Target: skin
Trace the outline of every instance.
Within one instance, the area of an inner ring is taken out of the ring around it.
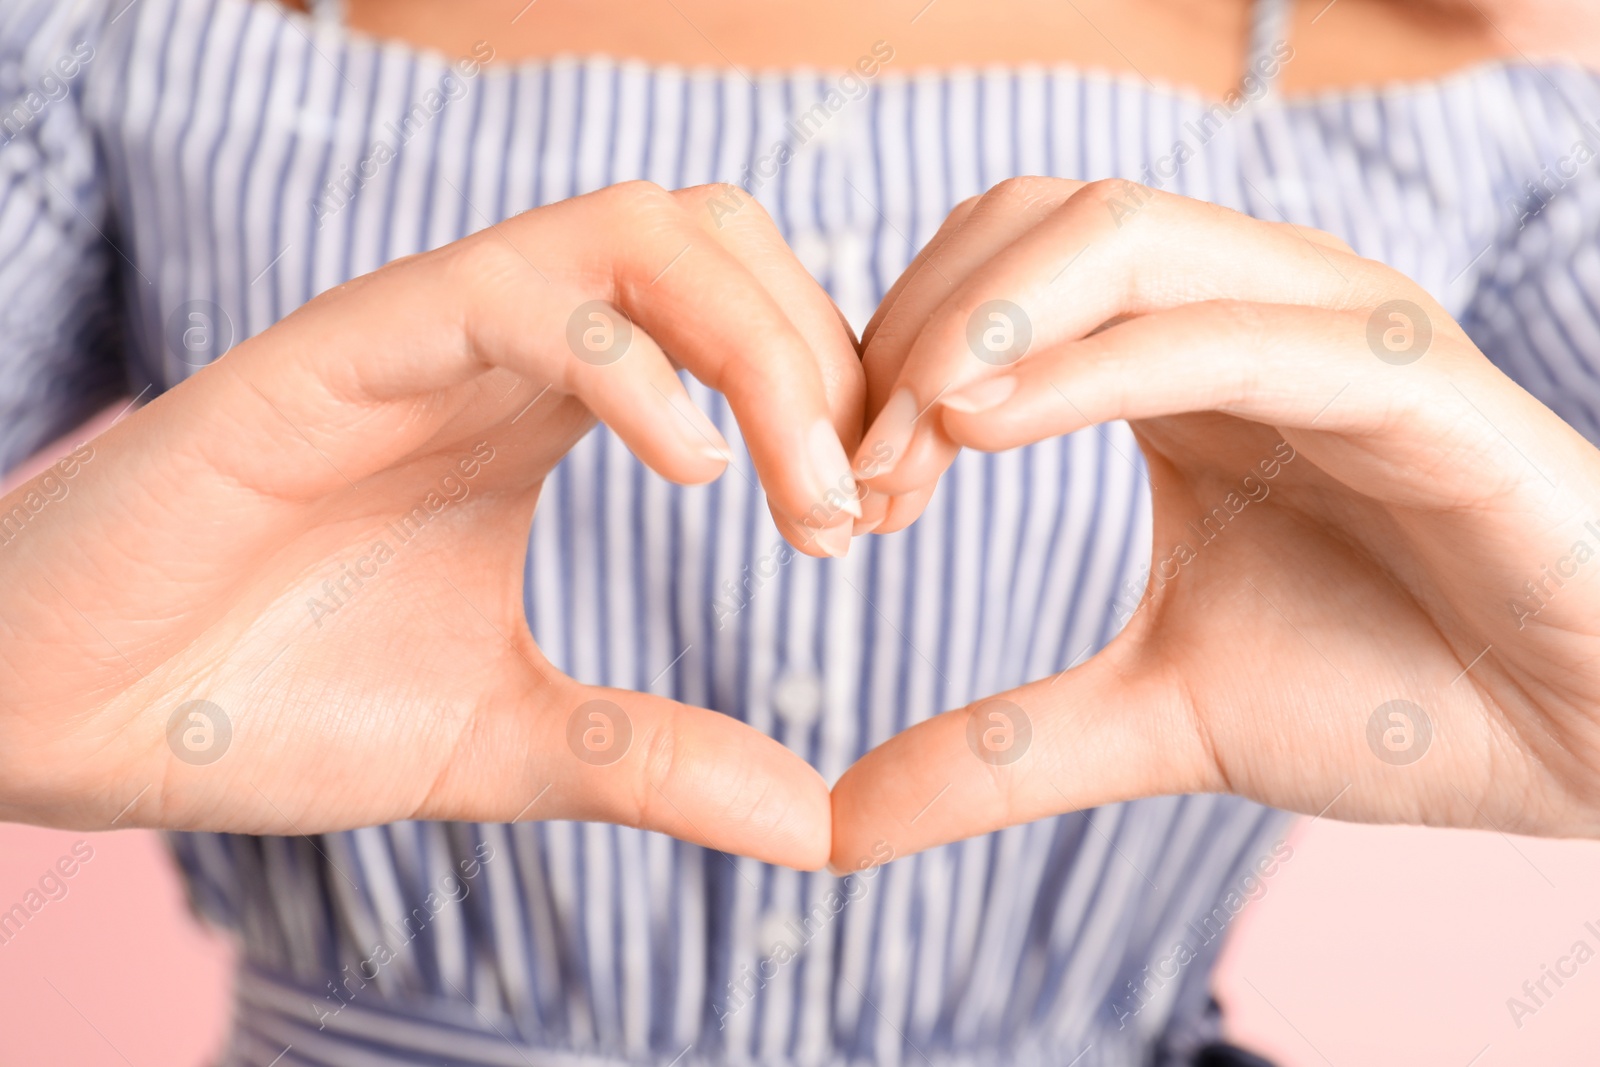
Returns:
[[[674,0],[673,4],[617,0],[468,0],[445,5],[429,0],[348,0],[347,22],[360,30],[464,55],[481,39],[507,59],[600,52],[665,63],[749,68],[848,67],[877,39],[893,45],[897,69],[995,64],[1058,63],[1115,71],[1220,97],[1234,87],[1244,63],[1250,8],[1241,0],[1011,0],[998,3],[975,0],[891,0],[866,4],[845,0],[740,4],[717,0]],[[1295,92],[1391,80],[1427,78],[1518,51],[1544,51],[1539,39],[1571,49],[1573,27],[1592,22],[1575,10],[1558,32],[1527,27],[1521,6],[1482,0],[1433,3],[1340,0],[1325,11],[1323,0],[1297,4],[1288,34],[1298,53],[1284,73],[1284,91]]]
[[[891,507],[882,528],[910,524],[959,448],[999,451],[1117,419],[1128,419],[1150,468],[1156,575],[1128,624],[1106,649],[1078,667],[913,726],[858,761],[834,786],[834,864],[848,868],[885,840],[899,855],[1024,821],[1119,800],[1183,792],[1231,792],[1291,810],[1352,820],[1493,828],[1531,834],[1592,837],[1600,827],[1600,562],[1578,563],[1574,544],[1600,547],[1600,451],[1493,366],[1421,287],[1330,236],[1123,183],[1018,178],[958,207],[885,301],[863,339],[871,409],[879,411],[861,449],[900,457],[866,482]],[[967,324],[990,300],[1010,300],[1030,317],[1032,345],[1005,367],[976,357]],[[1556,594],[1531,600],[1523,585],[1553,568],[1572,572]],[[1394,300],[1411,302],[1399,320],[1376,310]],[[1391,700],[1415,705],[1393,720]]]
[[[663,191],[637,182],[540,209],[328,292],[120,422],[0,556],[0,818],[93,829],[115,824],[302,834],[408,818],[581,818],[632,824],[792,867],[851,866],[964,836],[1113,799],[1217,789],[1336,817],[1595,833],[1600,598],[1574,586],[1520,630],[1504,606],[1600,512],[1600,461],[1593,447],[1497,371],[1416,285],[1324,236],[1121,185],[1011,181],[958,209],[886,299],[861,345],[753,203],[712,228],[702,203],[737,189]],[[671,373],[675,363],[729,398],[780,531],[810,555],[844,552],[852,529],[890,531],[914,521],[958,447],[999,450],[1113,419],[1130,419],[1151,468],[1158,552],[1282,446],[1295,450],[1247,520],[1150,594],[1112,647],[1066,674],[1004,695],[1028,721],[1032,739],[1013,763],[967,743],[998,722],[985,701],[921,724],[867,756],[829,791],[814,770],[774,741],[724,716],[649,695],[586,687],[553,671],[528,634],[520,602],[527,534],[543,477],[598,417],[659,474],[686,484],[716,478],[730,457]],[[545,0],[512,24],[503,5],[355,2],[353,24],[458,51],[498,19],[506,58],[585,48],[598,24],[642,57],[694,62],[712,24],[721,63],[849,62],[879,31],[880,9],[783,4],[762,13],[795,31],[775,34],[736,4],[628,7],[637,28]],[[909,66],[967,59],[1068,60],[1114,67],[1097,38],[1139,72],[1214,93],[1231,86],[1243,21],[1239,4],[1081,3],[1089,27],[1047,36],[942,0],[897,47]],[[1398,72],[1425,77],[1513,50],[1511,8],[1496,9],[1492,33],[1445,3],[1422,9],[1343,0],[1320,18],[1300,4],[1295,78],[1333,71],[1339,33]],[[470,487],[330,615],[308,620],[307,605],[449,477]],[[1031,308],[1036,343],[1014,367],[974,360],[965,324],[991,298]],[[1384,761],[1364,738],[1370,714],[1394,698],[1417,702],[1434,728],[1428,754],[1409,766]],[[1376,358],[1366,339],[1374,308],[1395,298],[1414,302],[1433,333],[1423,358],[1398,367]],[[632,319],[635,340],[618,361],[598,366],[568,342],[574,312],[599,299]],[[198,763],[178,707],[201,698],[224,710],[233,732],[225,760]],[[1112,198],[1144,203],[1130,226],[1110,227]],[[45,474],[0,501],[6,511],[49,489]],[[1046,299],[1059,277],[1075,298]]]
[[[0,553],[0,818],[64,826],[138,825],[297,834],[410,818],[582,818],[649,827],[728,851],[814,869],[827,858],[829,794],[818,772],[777,742],[726,716],[654,696],[582,686],[550,667],[528,633],[521,602],[527,537],[543,477],[600,416],[662,477],[691,484],[716,478],[731,459],[764,487],[778,522],[800,549],[821,556],[829,539],[848,541],[851,514],[821,502],[848,472],[844,443],[858,440],[862,407],[860,363],[847,327],[753,201],[714,227],[703,202],[742,193],[706,187],[674,193],[633,182],[530,212],[437,251],[407,258],[326,293],[126,418],[93,443],[93,455]],[[633,341],[617,361],[594,366],[567,339],[575,308],[606,300],[634,322]],[[736,457],[687,396],[662,348],[732,405],[752,456]],[[181,704],[202,698],[221,708],[233,732],[222,759],[196,764],[192,748],[209,751],[203,722],[168,725]],[[396,532],[422,501],[450,489],[450,502],[407,538]],[[44,473],[5,498],[6,508],[24,504],[62,474]],[[350,566],[369,577],[335,599],[326,586]],[[597,721],[586,704],[610,700]]]

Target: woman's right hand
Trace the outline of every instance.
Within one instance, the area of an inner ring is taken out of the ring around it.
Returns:
[[[0,551],[0,819],[91,829],[135,825],[277,834],[313,833],[404,819],[587,819],[647,827],[711,847],[801,868],[821,867],[829,853],[829,791],[819,774],[776,741],[725,715],[650,695],[581,685],[542,657],[523,620],[523,563],[541,480],[599,416],[650,468],[680,484],[710,481],[732,456],[712,423],[689,401],[671,359],[728,399],[780,529],[801,550],[819,556],[847,548],[855,502],[847,455],[858,442],[864,389],[854,341],[833,304],[790,253],[762,209],[737,189],[667,191],[633,182],[532,211],[439,250],[407,258],[324,294],[110,429],[54,501],[35,478],[0,503],[25,519]],[[711,194],[743,206],[715,223],[704,205]]]

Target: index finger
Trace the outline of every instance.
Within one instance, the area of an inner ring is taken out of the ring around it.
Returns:
[[[864,426],[865,379],[854,333],[836,304],[795,255],[764,208],[738,186],[716,184],[682,189],[673,194],[707,234],[736,258],[771,295],[812,351],[834,429],[847,455],[855,449]],[[800,523],[774,506],[773,517],[783,535],[797,547],[814,555],[836,549],[840,554],[848,542],[843,515],[807,516],[824,521]],[[853,496],[846,500],[840,485],[839,511],[852,515]]]
[[[752,461],[775,512],[792,522],[824,533],[800,548],[815,555],[842,555],[847,547],[858,490],[830,407],[819,356],[773,294],[741,259],[705,230],[670,193],[642,182],[589,194],[615,198],[614,260],[609,262],[614,305],[639,323],[696,378],[724,395],[742,431]],[[573,243],[593,243],[593,231],[572,233]],[[843,541],[825,531],[843,529]]]
[[[901,494],[934,482],[954,455],[925,424],[914,426],[907,413],[923,411],[940,396],[1004,371],[1011,364],[1057,345],[1082,338],[1109,321],[1210,299],[1341,307],[1360,307],[1393,283],[1394,272],[1353,255],[1335,239],[1307,229],[1261,221],[1225,208],[1123,182],[1096,182],[1085,185],[986,261],[933,309],[905,357],[893,393],[906,392],[905,404],[889,403],[866,435],[865,448],[882,442],[907,458],[871,480],[872,489]],[[1131,217],[1121,206],[1132,200]]]

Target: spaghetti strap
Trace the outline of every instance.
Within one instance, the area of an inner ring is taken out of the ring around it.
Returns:
[[[1293,0],[1254,0],[1245,70],[1241,74],[1241,92],[1248,98],[1257,99],[1274,95],[1276,82],[1283,66],[1288,43],[1290,17],[1292,13]]]

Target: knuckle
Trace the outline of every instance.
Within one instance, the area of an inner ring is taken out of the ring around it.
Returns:
[[[718,181],[686,188],[674,194],[685,207],[704,208],[717,229],[757,226],[772,227],[770,216],[759,200],[743,187],[735,183]]]
[[[642,179],[633,179],[607,187],[598,193],[610,214],[625,225],[656,224],[666,215],[677,216],[683,213],[675,196],[655,182]]]
[[[979,199],[982,210],[993,210],[999,213],[1011,214],[1028,211],[1041,205],[1058,203],[1065,196],[1066,182],[1062,179],[1038,176],[1015,176],[1003,180],[992,187]]]
[[[614,299],[624,299],[648,287],[658,273],[703,232],[691,219],[676,195],[653,182],[634,180],[609,187],[602,192],[607,198],[605,215],[600,228],[610,264],[605,286]]]
[[[484,231],[441,250],[441,269],[447,284],[462,287],[468,294],[493,290],[530,268],[507,242]]]
[[[1183,199],[1135,181],[1118,178],[1107,178],[1088,183],[1057,209],[1059,217],[1074,220],[1095,220],[1095,230],[1109,220],[1110,228],[1105,237],[1121,246],[1137,246],[1152,239],[1153,231],[1158,232],[1162,228],[1136,224],[1138,220],[1146,219],[1148,213],[1166,214],[1173,201]]]
[[[665,206],[674,204],[672,195],[656,182],[645,179],[629,179],[608,187],[603,192],[626,203],[647,206]]]
[[[454,318],[460,324],[461,341],[469,351],[477,352],[478,329],[516,292],[518,286],[526,285],[532,268],[509,243],[485,232],[440,249],[438,264],[441,291],[451,295],[458,310]]]
[[[1344,253],[1356,255],[1354,248],[1342,238],[1337,235],[1325,230],[1309,227],[1300,227],[1299,232],[1317,243]]]
[[[668,802],[664,808],[664,798],[670,796],[674,779],[679,773],[679,758],[678,732],[670,716],[666,716],[641,739],[639,772],[634,784],[634,810],[638,816],[634,826],[649,828],[659,827],[671,821],[667,816],[677,814]]]
[[[1158,190],[1138,182],[1121,178],[1104,178],[1089,182],[1073,197],[1074,201],[1082,201],[1101,208],[1124,207],[1130,203],[1141,205],[1163,195]]]
[[[702,187],[709,195],[715,195],[723,199],[732,199],[745,195],[744,191],[734,183],[723,181],[707,183]]]
[[[1196,305],[1198,312],[1210,323],[1237,340],[1245,350],[1253,350],[1253,346],[1266,343],[1274,331],[1267,308],[1248,301],[1224,298],[1202,302]]]
[[[704,200],[712,200],[732,206],[754,206],[760,208],[759,202],[742,187],[735,183],[722,181],[717,181],[698,185],[679,190],[675,196],[697,202]]]

